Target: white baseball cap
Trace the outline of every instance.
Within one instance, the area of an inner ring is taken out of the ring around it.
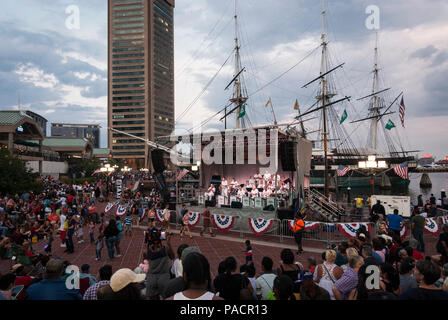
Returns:
[[[130,269],[126,268],[124,268],[115,272],[112,276],[110,280],[110,286],[114,292],[117,292],[121,290],[131,283],[138,283],[144,281],[146,277],[146,274],[137,274]]]

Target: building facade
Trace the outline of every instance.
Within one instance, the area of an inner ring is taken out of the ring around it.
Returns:
[[[90,140],[92,143],[94,148],[100,148],[100,124],[75,124],[55,123],[51,123],[51,137],[72,138],[84,138]]]
[[[111,151],[112,157],[124,159],[129,167],[137,168],[150,168],[150,151],[147,144],[138,138],[148,139],[154,141],[159,136],[169,136],[174,129],[174,19],[173,14],[175,5],[174,0],[108,0],[108,127],[121,131],[108,130],[108,147]]]
[[[25,111],[25,113],[33,119],[38,124],[41,129],[41,130],[45,137],[46,135],[47,137],[47,126],[48,120],[46,119],[42,116],[36,113],[29,110]]]

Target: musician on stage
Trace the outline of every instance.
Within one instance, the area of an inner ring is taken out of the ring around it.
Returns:
[[[211,184],[207,191],[204,195],[207,200],[212,200],[214,196],[216,190],[213,184]]]
[[[229,193],[228,183],[226,179],[223,176],[220,187],[221,193],[221,195],[225,197],[226,198],[228,197]]]

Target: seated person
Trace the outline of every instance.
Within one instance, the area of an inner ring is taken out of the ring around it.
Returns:
[[[239,186],[237,194],[237,197],[240,199],[242,199],[242,197],[246,196],[246,193],[241,186]]]
[[[211,184],[207,191],[204,195],[207,200],[212,200],[214,196],[216,189],[215,189],[213,184]]]
[[[253,188],[251,192],[250,191],[250,195],[252,198],[257,197],[259,196],[259,192],[257,188]]]

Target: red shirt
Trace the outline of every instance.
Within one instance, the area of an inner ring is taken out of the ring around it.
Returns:
[[[423,254],[417,251],[418,250],[413,250],[413,256],[412,256],[415,260],[419,261],[417,260],[423,260],[424,258]]]
[[[67,201],[70,205],[73,201],[74,197],[72,195],[68,195],[67,197]]]
[[[17,276],[15,282],[15,286],[19,285],[23,285],[25,287],[17,297],[17,300],[23,300],[25,296],[25,291],[31,283],[33,279],[31,277],[27,276]]]

